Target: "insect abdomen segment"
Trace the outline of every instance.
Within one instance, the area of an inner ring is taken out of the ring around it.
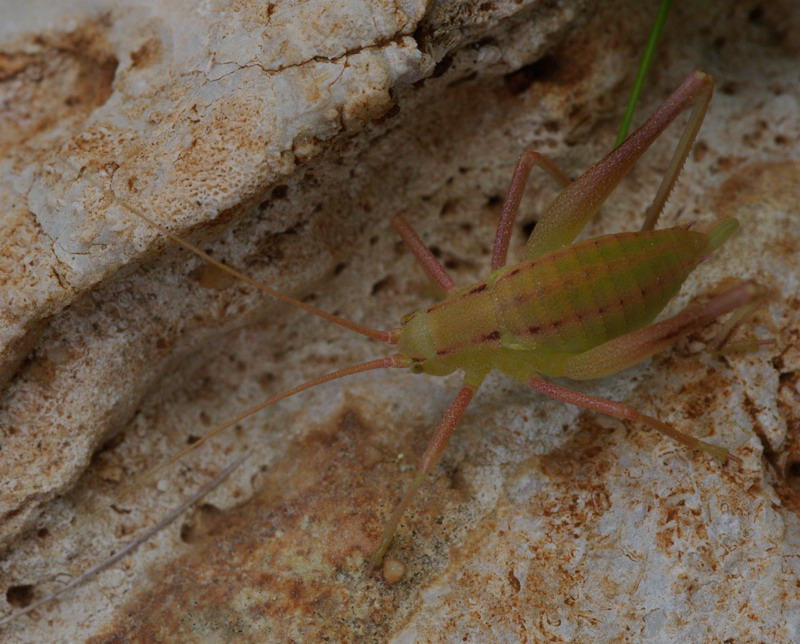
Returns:
[[[557,373],[559,358],[578,354],[649,324],[660,313],[698,263],[730,236],[737,224],[729,219],[709,234],[680,228],[608,235],[584,241],[531,260],[499,269],[486,280],[455,292],[439,303],[410,317],[401,331],[399,347],[404,354],[419,361],[423,371],[430,373],[448,373],[457,369],[468,371],[487,371],[494,367],[504,370],[510,351],[543,374]],[[553,370],[547,368],[549,358],[554,361]]]
[[[707,251],[707,238],[705,234],[679,229],[609,235],[585,241],[527,262],[498,271],[490,280],[499,314],[499,324],[519,343],[530,349],[546,346],[551,351],[579,353],[618,336],[640,328],[655,318]]]

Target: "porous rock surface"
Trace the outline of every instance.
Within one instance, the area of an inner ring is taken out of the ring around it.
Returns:
[[[458,382],[385,372],[321,388],[275,407],[120,499],[117,490],[218,423],[269,396],[339,366],[382,355],[380,346],[275,304],[177,248],[124,206],[124,202],[265,282],[362,323],[385,329],[437,296],[387,226],[392,215],[405,214],[463,285],[486,274],[493,225],[517,154],[531,144],[575,176],[608,151],[652,15],[638,3],[428,2],[125,3],[93,1],[56,8],[33,2],[4,9],[1,29],[3,290],[0,534],[6,612],[25,606],[117,550],[246,449],[254,452],[225,485],[123,563],[55,603],[4,627],[3,641],[319,641],[642,641],[797,639],[798,519],[798,195],[798,18],[790,3],[694,3],[674,8],[641,109],[646,114],[695,66],[717,77],[718,92],[662,225],[737,216],[744,231],[694,273],[670,311],[738,277],[753,277],[766,287],[769,300],[751,322],[752,333],[776,342],[756,352],[719,358],[700,350],[713,329],[613,379],[582,385],[583,390],[629,403],[679,427],[733,448],[743,463],[723,466],[642,430],[541,399],[498,377],[481,391],[432,480],[403,524],[392,552],[407,567],[404,579],[392,586],[364,574],[364,561]],[[674,126],[635,170],[587,233],[635,229],[680,133]],[[548,179],[534,175],[512,252],[555,191]]]

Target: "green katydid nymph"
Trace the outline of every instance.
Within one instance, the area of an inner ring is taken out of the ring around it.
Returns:
[[[233,269],[154,223],[146,214],[110,195],[130,212],[156,226],[176,242],[220,268],[272,296],[315,315],[397,348],[391,356],[353,365],[299,385],[252,408],[216,428],[160,466],[167,465],[253,413],[317,385],[352,374],[383,368],[407,369],[417,374],[442,375],[463,371],[463,385],[442,418],[421,459],[416,476],[387,523],[379,543],[369,559],[370,570],[383,560],[403,515],[441,455],[460,420],[486,375],[495,368],[547,396],[620,419],[643,423],[692,449],[705,451],[723,462],[736,458],[727,449],[699,440],[624,404],[583,394],[545,380],[543,376],[584,380],[610,376],[670,346],[676,339],[735,310],[737,321],[757,304],[760,290],[753,281],[744,281],[702,304],[688,308],[663,322],[652,323],[698,264],[722,245],[739,227],[735,219],[727,219],[706,233],[685,226],[653,230],[702,122],[713,91],[713,79],[702,71],[693,71],[636,132],[573,182],[547,158],[531,150],[519,158],[502,211],[493,247],[490,276],[483,281],[459,289],[443,265],[428,250],[409,222],[398,216],[392,224],[430,278],[446,293],[440,302],[406,316],[398,328],[382,331],[340,318],[277,291]],[[679,114],[691,107],[690,116],[640,232],[617,233],[573,243],[576,237],[648,147]],[[506,262],[510,236],[529,174],[538,165],[564,186],[540,219],[526,245],[524,261],[508,266]]]
[[[597,379],[617,373],[672,345],[677,339],[729,313],[735,313],[721,335],[722,340],[761,301],[761,289],[752,281],[744,280],[702,304],[692,306],[661,322],[653,322],[697,265],[720,247],[738,228],[737,220],[727,219],[705,232],[682,226],[659,230],[654,228],[700,128],[714,88],[711,76],[695,70],[675,89],[660,108],[620,145],[573,182],[550,160],[534,151],[524,152],[516,165],[498,224],[492,252],[491,273],[485,280],[460,288],[404,217],[394,218],[393,226],[425,271],[446,295],[441,301],[405,316],[397,329],[377,330],[336,316],[284,294],[228,266],[156,223],[152,218],[106,189],[97,175],[81,171],[80,175],[125,209],[213,265],[281,301],[395,348],[389,356],[350,366],[306,382],[265,401],[218,426],[148,474],[166,466],[252,414],[310,388],[348,375],[384,368],[406,369],[416,374],[439,375],[463,372],[463,384],[430,439],[410,486],[396,506],[372,552],[367,553],[369,571],[383,562],[401,519],[442,454],[463,415],[488,373],[496,369],[542,394],[605,415],[646,425],[694,450],[704,451],[724,463],[738,458],[727,449],[695,438],[626,405],[574,391],[544,378]],[[616,233],[577,242],[573,241],[650,145],[685,110],[690,110],[687,124],[639,232]],[[525,246],[525,258],[517,264],[506,264],[510,237],[529,175],[534,167],[541,167],[564,187],[540,218]],[[28,612],[68,590],[118,559],[115,555],[61,589],[2,620],[1,624]],[[384,578],[396,582],[403,574],[394,560]],[[229,473],[230,467],[195,497],[200,497]],[[188,504],[183,504],[158,526],[178,516]],[[131,545],[140,544],[152,530]]]

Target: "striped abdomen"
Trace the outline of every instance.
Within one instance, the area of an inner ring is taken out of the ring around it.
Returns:
[[[401,332],[399,348],[405,355],[420,362],[424,372],[446,373],[456,369],[485,370],[508,358],[510,351],[576,354],[649,324],[677,292],[685,279],[703,257],[721,243],[706,234],[678,228],[664,230],[609,235],[577,243],[538,258],[499,269],[486,280],[456,292],[426,310],[418,311],[407,320]]]
[[[548,254],[541,258],[498,270],[489,280],[498,311],[498,324],[519,342],[533,348],[541,347],[551,351],[579,353],[611,339],[640,328],[651,322],[677,292],[688,275],[708,251],[708,238],[705,234],[676,228],[667,230],[609,235],[585,241]]]

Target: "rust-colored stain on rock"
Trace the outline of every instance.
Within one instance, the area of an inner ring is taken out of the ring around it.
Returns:
[[[187,523],[182,534],[190,536],[191,552],[156,572],[151,587],[117,611],[118,619],[92,642],[195,641],[331,641],[374,641],[389,628],[401,599],[410,591],[402,585],[389,588],[378,576],[368,577],[365,572],[365,558],[375,546],[381,529],[381,518],[372,511],[383,499],[396,467],[375,457],[387,448],[385,439],[381,439],[353,413],[345,412],[334,427],[313,433],[291,448],[280,465],[264,478],[261,495],[226,513],[205,509],[201,531]],[[411,520],[412,525],[432,519],[427,515]],[[391,485],[397,489],[403,480]]]
[[[35,311],[8,306],[9,323],[35,318],[53,330],[20,371],[1,354],[0,365],[16,385],[31,384],[29,398],[3,400],[19,413],[6,423],[3,450],[22,445],[13,484],[25,486],[0,531],[10,546],[5,610],[23,608],[120,545],[112,537],[139,533],[181,492],[214,474],[230,452],[259,444],[273,460],[219,489],[220,507],[208,500],[113,571],[6,627],[9,641],[316,641],[639,641],[790,640],[796,610],[800,436],[798,287],[786,287],[798,273],[796,153],[796,38],[774,36],[798,31],[792,1],[676,2],[672,19],[684,30],[664,30],[661,63],[648,82],[641,114],[656,108],[673,82],[697,64],[720,81],[693,156],[670,201],[665,226],[737,216],[743,231],[697,271],[679,298],[703,299],[730,279],[752,277],[766,288],[769,300],[745,327],[776,344],[751,354],[717,358],[701,349],[714,335],[702,332],[626,374],[593,385],[595,391],[735,450],[742,466],[722,466],[636,426],[585,415],[495,382],[474,404],[432,479],[403,522],[391,555],[402,562],[403,578],[391,586],[365,575],[364,556],[373,548],[448,397],[448,382],[409,385],[404,376],[348,399],[365,381],[310,393],[346,399],[329,415],[273,407],[261,430],[239,428],[215,451],[200,452],[126,507],[108,502],[107,489],[123,484],[217,422],[214,414],[271,388],[361,359],[361,345],[243,299],[215,274],[188,266],[182,254],[148,260],[163,244],[160,234],[113,208],[108,198],[67,172],[11,201],[5,219],[15,236],[0,271],[15,286],[25,257],[49,258],[53,238],[38,234],[25,198],[44,192],[69,205],[57,223],[74,224],[81,239],[104,239],[76,258],[100,261],[100,279],[136,257],[144,269],[73,301],[95,273],[42,273],[53,288],[36,292]],[[523,3],[527,12],[500,20],[503,3],[427,3],[431,13],[398,42],[360,37],[379,22],[354,21],[355,34],[311,33],[313,57],[291,48],[279,71],[265,47],[291,45],[308,19],[282,32],[280,22],[317,4],[241,2],[223,20],[191,35],[215,37],[191,68],[172,69],[169,31],[190,17],[158,25],[138,22],[131,41],[99,19],[97,35],[108,34],[123,69],[98,66],[95,90],[85,85],[89,107],[72,102],[77,121],[90,109],[95,120],[64,135],[89,138],[64,152],[90,171],[117,170],[111,189],[185,233],[232,222],[255,199],[264,205],[212,250],[277,287],[313,297],[322,307],[377,325],[427,303],[424,277],[387,237],[389,216],[410,209],[421,232],[464,284],[483,273],[493,228],[516,156],[530,144],[575,176],[607,151],[652,15],[642,2],[593,3]],[[211,365],[180,391],[193,405],[145,401],[175,376],[162,359],[234,343],[229,336],[205,334],[249,313],[270,316],[253,366],[214,352]],[[678,136],[670,129],[590,226],[591,235],[636,228]],[[552,191],[550,179],[535,176],[525,199],[521,231],[528,234]],[[111,427],[119,431],[146,397],[120,448],[99,453],[74,492],[62,497]],[[396,102],[391,121],[351,124],[349,118],[371,119]],[[67,409],[64,395],[81,390],[92,403]],[[56,409],[57,422],[31,416],[45,403]],[[11,354],[28,355],[34,323]],[[433,50],[445,56],[432,71],[419,62]],[[111,117],[102,107],[110,88],[120,92]],[[289,92],[262,103],[274,79]],[[0,73],[22,73],[24,60],[14,57]],[[232,511],[224,507],[256,489],[256,496]],[[65,322],[93,334],[60,334]],[[147,591],[138,586],[142,569],[152,570]],[[45,319],[71,300],[67,314]],[[388,59],[390,76],[374,81]],[[223,64],[212,80],[200,72]],[[70,467],[52,471],[69,454]],[[115,315],[89,315],[105,306]],[[132,338],[124,353],[115,342]]]

